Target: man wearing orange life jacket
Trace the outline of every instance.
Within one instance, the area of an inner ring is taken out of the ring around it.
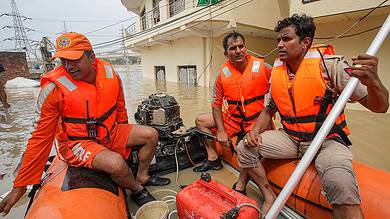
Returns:
[[[212,113],[201,114],[196,119],[196,124],[197,128],[208,133],[212,133],[212,129],[217,128],[217,140],[222,144],[228,145],[228,139],[237,135],[242,137],[250,130],[264,105],[264,95],[268,90],[268,80],[270,76],[271,67],[261,58],[257,58],[246,54],[245,39],[240,33],[232,32],[225,36],[223,42],[225,56],[229,60],[220,68],[220,73],[215,83],[212,104]],[[222,168],[222,163],[211,141],[205,140],[208,158],[202,165],[194,168],[194,172],[203,172],[212,169],[216,170]],[[233,188],[242,193],[245,193],[245,188],[248,178],[246,173],[241,172],[238,182],[234,184]],[[227,102],[227,109],[222,113],[223,100]],[[269,127],[273,128],[270,122]]]
[[[359,78],[360,82],[351,97],[351,101],[357,101],[370,110],[376,112],[386,112],[389,106],[387,89],[382,85],[377,73],[377,66],[378,60],[375,56],[361,55],[353,59],[353,65],[351,69],[342,56],[333,56],[333,47],[310,48],[315,35],[315,25],[312,17],[295,14],[280,21],[274,30],[278,33],[277,38],[279,52],[272,71],[270,93],[271,99],[260,115],[252,131],[246,135],[243,144],[238,145],[238,157],[240,166],[248,171],[249,175],[254,179],[261,189],[269,186],[264,170],[259,159],[263,157],[277,159],[302,157],[330,111],[339,93],[343,90],[351,75]],[[360,207],[360,197],[355,174],[352,167],[352,154],[348,137],[349,132],[343,112],[339,117],[325,140],[314,161],[316,167],[322,177],[322,186],[328,200],[333,206],[333,214],[335,218],[364,218]],[[277,130],[265,131],[266,124],[277,111],[280,113],[283,129]],[[274,196],[266,193],[263,214],[268,211],[274,200]]]
[[[60,58],[62,65],[56,68],[41,79],[42,89],[37,100],[37,126],[28,142],[20,170],[15,180],[13,189],[0,204],[0,213],[7,214],[12,207],[26,191],[26,186],[39,183],[54,140],[58,139],[57,157],[72,166],[81,166],[108,173],[118,185],[131,190],[133,199],[139,206],[154,199],[143,186],[150,185],[165,185],[169,183],[169,179],[148,175],[149,166],[155,152],[158,140],[158,132],[153,128],[128,124],[128,119],[126,110],[122,84],[119,77],[110,64],[99,59],[95,58],[90,42],[83,34],[71,32],[63,34],[57,38],[57,51],[54,57]],[[135,180],[125,160],[131,152],[131,147],[142,146],[139,150],[139,167]]]

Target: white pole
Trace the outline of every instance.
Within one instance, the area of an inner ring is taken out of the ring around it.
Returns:
[[[351,77],[343,91],[329,114],[324,123],[318,132],[293,173],[285,186],[266,215],[265,219],[272,219],[276,218],[289,197],[313,159],[336,120],[344,108],[348,100],[352,94],[357,85],[359,81],[356,77]],[[382,26],[366,53],[366,54],[371,55],[375,55],[378,50],[388,34],[390,30],[390,16],[389,14],[385,22]]]

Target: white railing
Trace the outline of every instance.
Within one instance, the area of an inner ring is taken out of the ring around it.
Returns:
[[[144,31],[149,29],[160,24],[166,20],[186,10],[186,9],[193,8],[197,7],[199,0],[167,0],[168,4],[162,5],[161,3],[145,13],[140,17],[139,24],[139,28],[137,28],[137,22],[133,23],[126,28],[125,29],[128,36],[134,35],[138,32]],[[165,16],[161,16],[162,13],[166,14]]]

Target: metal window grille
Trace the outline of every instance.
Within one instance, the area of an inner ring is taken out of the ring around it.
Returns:
[[[169,13],[170,17],[171,17],[183,11],[184,11],[185,7],[185,1],[183,0],[170,0],[169,3]]]

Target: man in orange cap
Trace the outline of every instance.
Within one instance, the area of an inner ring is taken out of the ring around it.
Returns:
[[[56,68],[41,79],[42,88],[37,101],[38,105],[36,110],[37,126],[28,142],[20,170],[15,180],[13,189],[0,204],[0,211],[4,216],[26,191],[26,186],[39,183],[55,137],[58,142],[57,149],[58,158],[71,165],[77,167],[81,166],[108,173],[117,184],[132,191],[132,198],[139,206],[154,199],[143,186],[150,185],[165,185],[170,183],[169,179],[148,175],[149,166],[155,152],[158,140],[158,134],[156,130],[150,127],[127,124],[128,120],[122,85],[119,77],[110,64],[95,57],[90,41],[82,34],[71,32],[65,33],[58,37],[56,42],[57,50],[54,57],[61,59],[61,66]],[[125,161],[131,153],[131,147],[140,146],[138,155],[139,163],[136,179],[135,179]]]

